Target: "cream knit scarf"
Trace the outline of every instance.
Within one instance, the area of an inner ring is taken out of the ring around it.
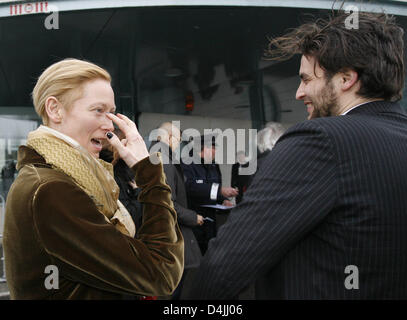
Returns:
[[[82,147],[73,139],[55,130],[45,126],[40,126],[38,129],[29,133],[27,141],[27,145],[32,148],[44,158],[46,162],[54,168],[63,172],[72,178],[77,185],[86,192],[93,201],[100,212],[104,215],[106,220],[115,226],[118,230],[124,234],[134,237],[135,233],[135,226],[131,217],[128,212],[118,199],[119,193],[119,189],[113,177],[113,167],[111,164],[99,159],[94,158],[87,150]]]

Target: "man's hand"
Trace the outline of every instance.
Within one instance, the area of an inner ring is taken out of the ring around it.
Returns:
[[[120,141],[118,137],[114,134],[110,132],[107,133],[108,140],[111,145],[117,150],[120,156],[126,163],[130,168],[134,166],[137,162],[149,156],[149,152],[143,139],[137,129],[135,123],[125,116],[121,114],[115,115],[111,113],[107,113],[107,117],[115,123],[125,135],[126,138]]]
[[[229,207],[233,207],[234,206],[232,202],[229,200],[224,200],[222,204],[225,206]]]
[[[234,197],[238,195],[238,190],[237,188],[227,187],[222,187],[221,190],[221,194],[225,197],[229,198],[230,197]]]
[[[204,221],[203,216],[202,216],[198,214],[197,215],[197,224],[199,225],[203,225],[204,223]]]
[[[132,188],[133,189],[137,189],[138,187],[135,181],[134,180],[132,181],[128,181],[128,183]]]

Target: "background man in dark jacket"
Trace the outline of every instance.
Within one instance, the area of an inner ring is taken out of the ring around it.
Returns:
[[[184,238],[184,272],[180,283],[172,296],[173,299],[179,299],[183,286],[188,284],[186,279],[189,271],[199,266],[201,257],[201,252],[196,239],[192,230],[193,227],[199,226],[204,223],[203,217],[192,210],[188,208],[187,197],[184,182],[183,172],[181,166],[173,161],[173,154],[180,144],[181,137],[179,128],[169,122],[165,122],[160,125],[157,136],[158,141],[152,143],[150,150],[160,151],[162,155],[164,171],[166,176],[166,181],[171,189],[171,196],[177,216],[179,226]]]
[[[215,137],[211,136],[208,137],[202,136],[200,142],[199,155],[196,155],[196,159],[190,164],[181,163],[184,172],[185,182],[188,198],[189,207],[200,213],[204,216],[205,222],[202,226],[194,228],[194,231],[203,255],[206,251],[209,240],[216,236],[216,216],[217,210],[212,208],[204,207],[202,205],[209,205],[222,204],[228,206],[233,206],[228,198],[237,196],[238,192],[235,188],[222,186],[222,178],[219,165],[214,162],[216,149]]]

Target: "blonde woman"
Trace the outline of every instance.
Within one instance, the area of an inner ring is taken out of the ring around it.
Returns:
[[[119,299],[122,294],[139,296],[168,295],[176,288],[183,271],[183,239],[178,226],[169,188],[165,181],[161,163],[149,158],[148,151],[134,123],[122,114],[114,115],[115,105],[110,76],[107,71],[92,63],[74,59],[67,59],[52,65],[43,72],[35,85],[32,96],[36,112],[42,117],[43,125],[28,135],[27,146],[20,146],[18,153],[18,164],[19,174],[10,191],[6,206],[6,216],[4,236],[7,281],[12,299]],[[135,181],[142,190],[140,200],[144,205],[143,222],[136,239],[134,223],[126,210],[118,200],[119,190],[113,178],[111,165],[98,158],[104,140],[112,145],[135,174]],[[113,133],[113,122],[125,133],[126,139],[120,141]],[[156,153],[150,157],[161,157]]]

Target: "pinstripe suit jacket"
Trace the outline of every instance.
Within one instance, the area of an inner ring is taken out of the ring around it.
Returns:
[[[191,299],[233,299],[248,285],[260,277],[267,275],[262,285],[269,289],[270,295],[266,298],[297,299],[407,299],[407,116],[397,103],[383,102],[371,102],[355,109],[346,115],[306,121],[291,128],[284,134],[264,162],[243,200],[231,213],[227,223],[221,227],[216,238],[210,242],[208,251],[195,278],[195,287],[185,296]]]

